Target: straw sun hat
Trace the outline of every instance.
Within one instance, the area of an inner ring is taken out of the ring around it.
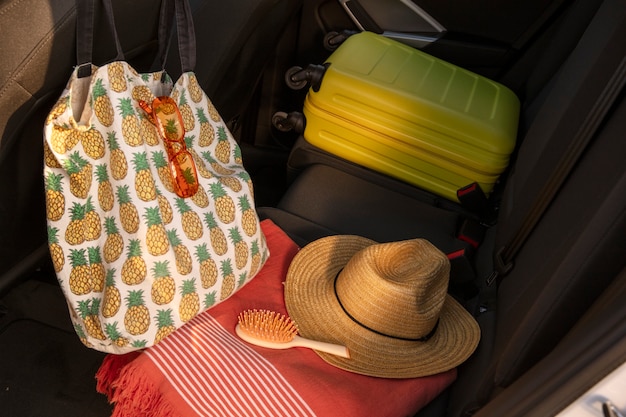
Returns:
[[[317,351],[326,362],[343,369],[366,375],[391,378],[406,378],[430,375],[452,369],[466,360],[474,351],[480,339],[480,329],[473,317],[447,293],[450,265],[446,256],[426,240],[418,239],[379,244],[363,237],[342,235],[323,238],[309,244],[296,255],[289,268],[285,284],[285,300],[288,313],[297,324],[301,335],[307,338],[346,345],[350,352],[350,360]]]

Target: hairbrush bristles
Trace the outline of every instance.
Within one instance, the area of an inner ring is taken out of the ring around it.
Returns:
[[[297,334],[298,330],[296,324],[288,317],[282,314],[267,310],[255,310],[246,310],[239,314],[238,319],[241,330],[253,337],[271,342],[282,343],[286,343],[292,341]]]
[[[350,357],[348,349],[344,346],[307,339],[297,335],[298,331],[297,325],[288,317],[282,314],[267,310],[255,310],[244,310],[238,317],[238,323],[235,327],[236,334],[242,339],[247,342],[261,347],[273,349],[287,349],[293,347],[307,347],[318,351],[340,356],[346,358]]]

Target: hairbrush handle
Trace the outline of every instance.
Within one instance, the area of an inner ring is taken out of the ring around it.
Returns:
[[[273,349],[285,349],[295,347],[304,347],[346,358],[350,358],[349,352],[347,347],[335,344],[324,342],[307,339],[296,335],[290,342],[273,342],[258,338],[251,335],[242,330],[238,323],[235,328],[236,334],[243,340],[249,343],[262,347]]]
[[[295,336],[291,342],[287,342],[287,344],[290,344],[295,347],[305,347],[310,348],[314,350],[327,353],[346,358],[350,358],[349,351],[347,347],[341,345],[318,341],[304,338],[300,336]]]

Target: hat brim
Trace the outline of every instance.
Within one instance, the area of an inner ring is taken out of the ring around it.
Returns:
[[[374,333],[357,324],[346,315],[336,298],[334,290],[334,279],[355,253],[377,242],[358,236],[341,235],[322,238],[307,245],[295,256],[288,270],[285,285],[285,302],[288,313],[297,324],[301,335],[306,338],[345,345],[349,350],[351,358],[347,359],[320,352],[316,352],[327,362],[344,370],[371,376],[391,378],[407,378],[431,375],[452,369],[467,360],[477,347],[480,337],[480,329],[476,321],[461,305],[448,295],[441,310],[438,327],[432,337],[424,342],[395,339]]]

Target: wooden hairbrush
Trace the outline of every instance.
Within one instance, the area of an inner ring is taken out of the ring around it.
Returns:
[[[293,347],[304,347],[346,358],[350,357],[348,349],[344,346],[307,339],[297,335],[298,330],[296,324],[288,317],[279,313],[267,310],[258,310],[257,309],[244,311],[238,315],[238,323],[235,329],[238,336],[246,342],[259,346],[274,349],[285,349]]]

